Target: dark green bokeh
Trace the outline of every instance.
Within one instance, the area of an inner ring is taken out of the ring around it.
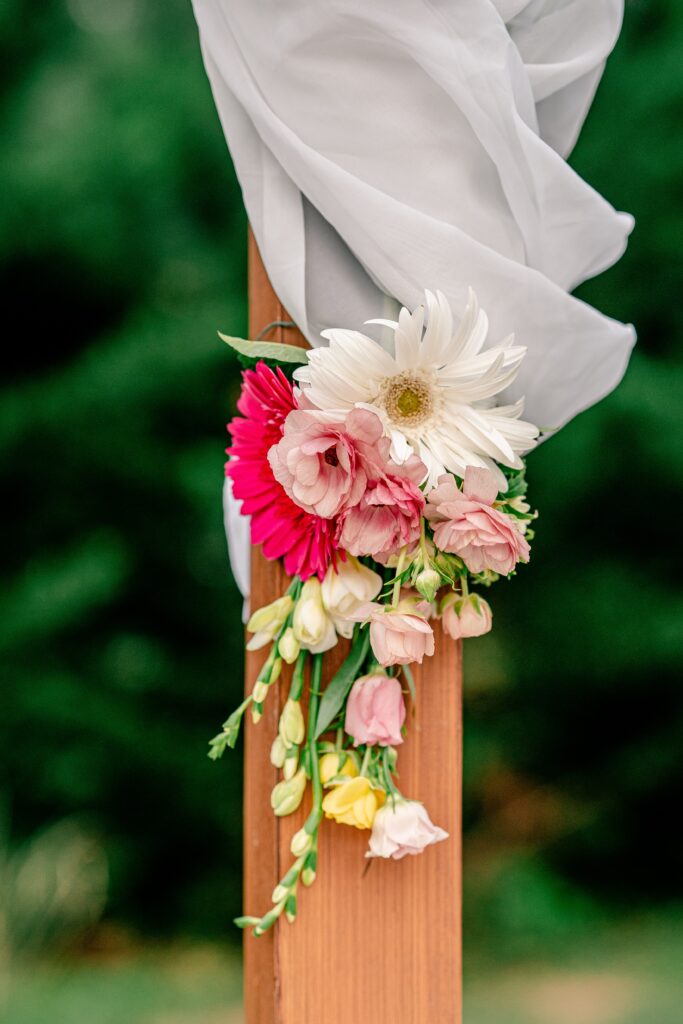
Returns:
[[[1,786],[17,839],[74,812],[100,833],[113,870],[107,915],[153,932],[228,934],[240,901],[241,766],[238,753],[215,765],[206,760],[206,744],[241,690],[240,601],[227,567],[220,502],[225,424],[231,413],[238,381],[236,366],[215,332],[242,333],[246,320],[245,216],[203,69],[189,4],[45,0],[41,6],[13,0],[0,17],[3,60],[1,258],[6,334],[0,428],[6,519],[0,629],[4,677],[0,698]],[[467,644],[465,825],[468,888],[465,923],[469,937],[523,952],[532,943],[558,944],[612,912],[680,900],[680,848],[672,837],[682,789],[682,739],[680,547],[675,526],[682,490],[679,251],[683,204],[675,188],[683,172],[680,119],[683,96],[683,8],[672,0],[629,4],[625,29],[573,159],[574,166],[617,207],[635,213],[638,227],[619,266],[581,289],[581,297],[638,328],[640,343],[623,386],[530,457],[530,495],[541,511],[531,566],[490,593],[497,625],[492,636]]]

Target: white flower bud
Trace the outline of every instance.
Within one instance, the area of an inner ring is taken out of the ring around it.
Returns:
[[[298,767],[298,747],[292,747],[287,751],[287,755],[283,767],[283,775],[285,779],[291,779],[296,772]]]
[[[270,674],[269,679],[269,684],[271,685],[276,682],[280,675],[282,670],[282,658],[276,657],[273,663]]]
[[[270,761],[273,766],[281,769],[285,763],[287,749],[280,735],[278,734],[272,744],[270,754]]]
[[[304,886],[308,887],[312,885],[315,880],[316,876],[316,871],[312,868],[308,867],[304,867],[301,874],[301,879]]]
[[[296,660],[299,654],[300,649],[300,645],[294,633],[293,627],[288,627],[284,632],[278,643],[278,650],[281,657],[287,664],[293,664]]]
[[[321,653],[332,648],[337,643],[337,637],[332,619],[328,616],[323,605],[320,583],[316,577],[312,577],[304,583],[293,615],[292,624],[294,636],[301,647],[314,653]]]
[[[254,635],[247,644],[247,649],[251,651],[259,649],[271,642],[278,633],[288,616],[293,606],[293,601],[290,595],[286,595],[254,612],[247,623],[247,630]]]
[[[288,698],[282,710],[279,722],[279,733],[286,747],[290,747],[294,744],[301,744],[305,735],[305,725],[300,702]]]
[[[430,602],[434,600],[436,594],[442,582],[440,574],[436,570],[429,568],[424,568],[418,575],[415,581],[415,586],[420,595]]]
[[[267,696],[269,687],[268,684],[260,680],[258,680],[255,684],[252,691],[253,700],[258,704],[263,704]]]
[[[273,903],[275,904],[279,903],[286,898],[289,892],[288,888],[278,883],[273,890],[271,898]]]
[[[305,828],[302,828],[293,835],[290,845],[290,850],[293,856],[298,858],[305,855],[311,848],[313,840],[311,835],[307,832]]]
[[[325,610],[332,619],[337,633],[346,638],[351,638],[355,623],[348,618],[363,605],[373,600],[380,592],[382,585],[382,578],[372,570],[365,566],[354,557],[348,554],[346,562],[339,562],[336,567],[330,566],[321,586],[322,599]]]
[[[278,783],[273,789],[271,795],[271,805],[276,816],[286,816],[296,810],[300,805],[305,789],[307,780],[305,771],[301,767],[292,778]]]

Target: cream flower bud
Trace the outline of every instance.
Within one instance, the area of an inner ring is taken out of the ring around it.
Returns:
[[[247,630],[255,635],[247,642],[247,649],[251,651],[259,649],[265,646],[273,640],[281,628],[292,609],[293,603],[291,596],[286,595],[252,613],[247,625]]]
[[[338,634],[349,639],[353,632],[354,622],[350,617],[363,605],[373,600],[380,592],[382,585],[382,577],[364,565],[351,555],[347,555],[347,561],[329,567],[321,586],[322,601],[325,609],[332,620]]]
[[[270,754],[270,761],[273,766],[281,769],[285,763],[287,748],[281,736],[278,734],[272,744]]]
[[[288,780],[293,777],[297,770],[298,766],[298,747],[291,747],[287,752],[283,767],[283,777]]]
[[[288,699],[285,704],[281,713],[279,724],[279,733],[286,747],[290,747],[294,744],[301,744],[304,738],[305,732],[305,725],[300,702],[294,700]]]
[[[314,653],[321,653],[333,647],[337,641],[337,637],[332,619],[328,616],[323,605],[320,581],[315,576],[304,582],[293,616],[293,634],[301,647]]]
[[[289,892],[289,889],[281,884],[278,883],[273,890],[272,894],[271,899],[274,904],[277,904],[286,899]]]
[[[284,632],[278,643],[278,650],[281,657],[287,664],[293,664],[296,660],[299,654],[300,649],[300,645],[290,625]]]
[[[418,575],[415,580],[415,586],[420,595],[430,602],[434,600],[437,591],[441,585],[442,580],[440,574],[435,570],[431,568],[424,568]]]
[[[304,856],[311,848],[313,840],[311,835],[307,832],[305,828],[302,828],[293,835],[290,845],[290,851],[294,857]]]
[[[269,687],[267,683],[263,682],[262,680],[258,680],[253,687],[252,694],[254,701],[258,704],[263,704],[267,696]]]
[[[304,795],[307,780],[305,770],[301,767],[292,778],[278,783],[271,792],[271,805],[276,816],[285,816],[290,814],[298,808]]]
[[[313,868],[309,867],[304,867],[301,874],[301,879],[304,886],[308,887],[312,885],[315,880],[316,876],[316,872]]]

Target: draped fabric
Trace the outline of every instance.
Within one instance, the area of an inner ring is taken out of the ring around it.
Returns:
[[[616,211],[566,164],[620,27],[624,0],[261,0],[193,0],[205,63],[259,249],[276,292],[312,345],[321,344],[320,330],[333,326],[361,329],[366,319],[394,314],[398,305],[417,306],[425,289],[442,289],[457,314],[463,310],[469,285],[489,316],[491,344],[513,331],[528,352],[518,377],[503,399],[526,398],[525,418],[553,431],[610,391],[622,377],[634,339],[633,329],[606,317],[568,293],[581,282],[610,266],[623,252],[633,219]]]

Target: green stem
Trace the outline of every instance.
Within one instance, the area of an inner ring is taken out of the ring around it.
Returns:
[[[277,640],[271,645],[271,649],[267,658],[259,673],[258,680],[256,681],[269,683],[274,663],[278,653]]]
[[[297,658],[292,678],[289,695],[289,700],[300,700],[303,689],[305,664],[308,654],[307,650],[301,650]]]
[[[316,725],[320,700],[320,689],[322,673],[323,654],[315,654],[313,658],[308,714],[308,729],[307,744],[311,771],[312,793],[312,806],[311,819],[315,820],[315,824],[312,834],[317,830],[317,826],[322,816],[322,808],[323,790],[320,776],[316,735]]]
[[[420,547],[422,555],[423,568],[428,568],[430,563],[426,542],[426,529],[424,516],[422,517],[420,527]]]
[[[360,773],[361,776],[366,776],[368,767],[372,753],[373,748],[371,746],[367,746],[364,754],[361,766]]]
[[[382,764],[384,779],[388,790],[391,796],[394,800],[402,795],[396,786],[393,780],[391,770],[389,766],[389,748],[385,746],[382,757]]]
[[[403,569],[407,552],[407,545],[405,545],[400,552],[396,569],[391,603],[393,608],[397,608],[400,599],[401,579],[400,579]]]

